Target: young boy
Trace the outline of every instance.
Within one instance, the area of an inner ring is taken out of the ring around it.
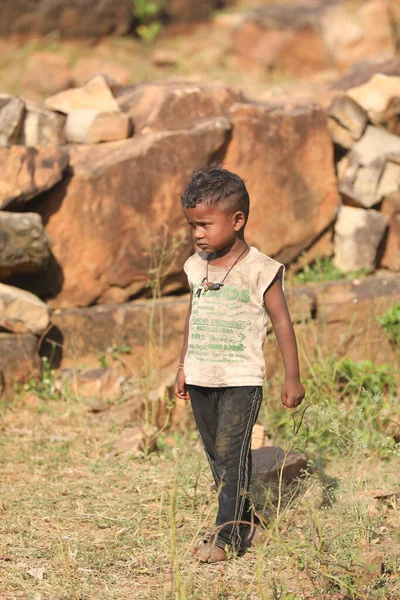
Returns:
[[[249,196],[243,180],[238,176],[218,166],[214,165],[195,172],[182,197],[184,214],[192,230],[194,241],[201,250],[186,261],[184,269],[188,277],[191,294],[180,361],[175,386],[176,397],[183,399],[190,399],[195,419],[219,494],[219,508],[216,520],[216,531],[207,542],[192,551],[200,562],[226,561],[228,549],[240,553],[245,547],[246,531],[252,518],[248,496],[251,474],[251,435],[260,407],[265,369],[263,349],[267,328],[268,314],[271,319],[284,363],[285,377],[281,395],[283,406],[293,409],[302,403],[305,393],[300,380],[296,340],[282,288],[284,266],[246,244],[244,234],[249,212]]]

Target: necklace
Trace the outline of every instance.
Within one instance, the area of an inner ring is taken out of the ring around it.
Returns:
[[[209,263],[213,254],[212,252],[207,258],[206,275],[203,279],[200,286],[196,292],[196,296],[200,297],[202,292],[205,293],[208,291],[218,291],[224,286],[224,282],[231,271],[248,249],[249,247],[246,243],[246,246],[242,253],[241,253],[228,270],[221,282],[215,283],[208,281],[208,271]]]

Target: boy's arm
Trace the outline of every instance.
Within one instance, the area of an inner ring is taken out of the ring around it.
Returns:
[[[264,302],[270,317],[282,356],[285,370],[285,381],[282,388],[282,403],[289,408],[294,408],[300,405],[305,395],[305,391],[300,379],[300,373],[296,338],[283,291],[281,277],[278,275],[265,293],[264,296]]]
[[[189,395],[185,381],[185,377],[183,367],[179,366],[178,369],[175,382],[175,395],[179,398],[189,400]],[[184,332],[183,343],[181,352],[180,357],[180,365],[183,365],[184,361],[187,351],[188,347],[189,325],[191,313],[193,294],[191,290],[190,297],[190,302],[188,312],[186,318]]]

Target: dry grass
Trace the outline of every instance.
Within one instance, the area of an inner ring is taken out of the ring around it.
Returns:
[[[187,431],[168,438],[169,448],[161,438],[159,454],[137,458],[113,453],[113,443],[124,429],[111,410],[97,414],[87,412],[84,402],[75,398],[45,401],[31,393],[2,409],[1,450],[1,526],[0,579],[1,599],[22,598],[29,600],[171,599],[212,600],[222,599],[293,600],[312,598],[351,598],[397,600],[400,596],[399,576],[400,536],[399,496],[395,494],[375,500],[373,490],[398,492],[398,459],[382,460],[356,452],[317,469],[298,483],[282,490],[283,511],[278,522],[274,518],[276,499],[271,491],[262,492],[269,517],[264,540],[243,557],[220,565],[197,565],[190,553],[191,544],[212,526],[216,504],[207,465],[195,433]],[[385,570],[381,577],[363,565],[364,553],[373,550],[382,555]]]

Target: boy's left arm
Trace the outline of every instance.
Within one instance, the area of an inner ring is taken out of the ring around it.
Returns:
[[[305,391],[300,379],[300,373],[297,346],[294,329],[291,321],[285,297],[283,292],[281,276],[278,275],[265,293],[264,296],[264,302],[272,323],[281,353],[285,370],[285,380],[282,389],[281,398],[284,405],[289,408],[294,408],[300,405],[305,395]]]

